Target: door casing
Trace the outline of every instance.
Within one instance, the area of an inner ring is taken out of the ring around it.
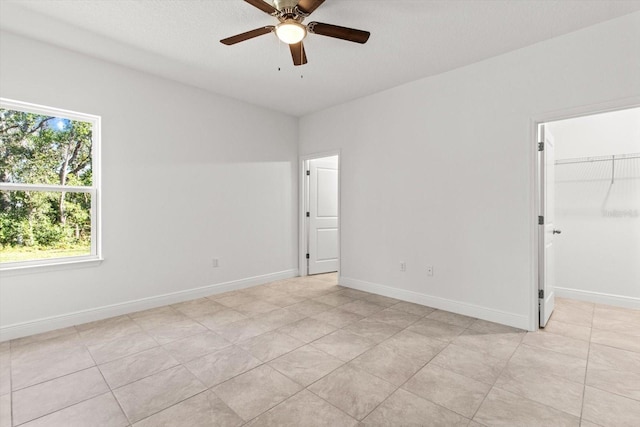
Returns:
[[[530,169],[531,185],[531,195],[530,238],[532,242],[530,253],[530,269],[531,275],[529,298],[530,296],[529,331],[535,331],[539,329],[539,318],[538,291],[540,271],[539,241],[538,236],[539,228],[537,216],[541,215],[540,190],[541,177],[539,172],[538,139],[538,131],[539,125],[549,122],[633,108],[640,107],[640,96],[633,96],[596,104],[561,110],[535,116],[530,119],[530,142],[529,146],[531,159]]]
[[[308,246],[308,233],[306,215],[306,203],[308,195],[308,182],[306,174],[307,166],[307,162],[310,160],[336,156],[338,157],[338,276],[340,276],[341,266],[341,181],[342,174],[341,161],[341,150],[334,150],[306,155],[299,157],[299,201],[298,205],[299,209],[299,244],[298,249],[299,255],[299,259],[298,263],[300,276],[308,276],[308,265],[306,257]]]

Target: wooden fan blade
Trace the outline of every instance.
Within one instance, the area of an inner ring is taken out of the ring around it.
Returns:
[[[295,66],[303,65],[307,63],[307,59],[303,44],[303,42],[300,42],[296,44],[291,44],[289,45],[293,60]]]
[[[298,9],[302,12],[306,14],[310,14],[314,11],[321,5],[323,4],[325,0],[299,0],[298,3]]]
[[[271,5],[262,0],[246,0],[244,1],[259,9],[266,13],[271,15],[278,14],[278,10],[276,9]]]
[[[312,22],[307,25],[308,31],[312,33],[358,43],[362,44],[366,43],[370,35],[370,32],[344,27],[328,24],[316,22]]]
[[[226,45],[231,45],[257,37],[266,34],[270,33],[276,28],[273,26],[267,26],[256,29],[220,40],[220,42]]]

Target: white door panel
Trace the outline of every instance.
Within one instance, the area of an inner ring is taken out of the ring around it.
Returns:
[[[541,213],[544,218],[544,225],[539,226],[539,245],[540,249],[539,260],[539,289],[542,295],[539,299],[540,309],[540,326],[544,327],[547,323],[555,306],[555,248],[554,244],[555,208],[555,147],[553,137],[543,125],[541,131],[544,148],[540,153],[540,197]]]
[[[308,208],[309,215],[308,226],[308,274],[317,274],[337,271],[338,264],[338,157],[329,157],[327,158],[309,160],[309,178],[308,187],[309,191]]]

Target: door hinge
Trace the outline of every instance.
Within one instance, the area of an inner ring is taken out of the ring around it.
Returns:
[[[542,289],[540,289],[538,293],[538,298],[540,299],[544,299],[544,290]]]
[[[544,142],[539,142],[538,145],[538,151],[544,151]]]
[[[538,224],[540,225],[544,225],[544,216],[538,216]]]
[[[310,212],[306,212],[306,217],[310,217]]]
[[[310,174],[310,170],[307,170],[306,173],[307,176],[311,175]]]
[[[306,257],[307,260],[308,258],[309,260],[310,256],[307,252]]]

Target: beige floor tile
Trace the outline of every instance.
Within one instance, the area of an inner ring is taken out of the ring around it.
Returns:
[[[338,330],[317,340],[312,343],[313,346],[346,362],[351,360],[375,345],[375,342],[361,336],[345,330]]]
[[[232,346],[191,361],[184,365],[204,384],[208,387],[212,387],[222,382],[256,367],[262,363],[246,351],[236,346]]]
[[[0,396],[11,392],[11,356],[9,351],[0,352]]]
[[[565,413],[517,395],[495,388],[493,388],[488,395],[482,404],[474,417],[475,421],[488,426],[530,426],[534,427],[545,426],[579,426],[579,418]]]
[[[402,301],[390,307],[394,309],[423,317],[435,311],[435,309],[427,306],[422,305],[409,302]]]
[[[12,427],[13,423],[12,418],[12,410],[11,393],[7,393],[0,396],[0,427]]]
[[[591,326],[582,326],[573,324],[554,320],[549,320],[545,328],[540,330],[540,331],[568,337],[585,341],[590,341],[591,333]]]
[[[582,306],[578,305],[565,305],[557,304],[551,316],[550,320],[573,324],[575,325],[587,327],[592,327],[593,315],[593,305]]]
[[[156,373],[178,365],[178,361],[174,358],[162,347],[157,347],[98,366],[108,384],[113,389],[117,388],[149,376]]]
[[[277,309],[261,315],[255,317],[255,319],[262,323],[270,330],[274,330],[286,325],[293,323],[306,317],[306,316],[300,313],[291,310],[283,309]]]
[[[601,306],[596,306],[593,319],[593,328],[603,330],[611,331],[634,336],[636,337],[640,337],[640,310],[634,310]]]
[[[243,294],[250,295],[259,299],[262,300],[267,297],[276,297],[286,295],[281,291],[265,285],[257,286],[249,288],[243,290]]]
[[[215,299],[216,302],[230,308],[234,308],[247,303],[253,302],[259,299],[255,297],[244,293],[236,293],[238,294],[227,295],[229,296],[220,297]]]
[[[437,427],[461,427],[469,425],[469,420],[453,412],[404,390],[399,389],[379,406],[369,415],[364,419],[362,424],[365,426],[420,426],[427,425]]]
[[[339,294],[342,295],[355,299],[362,299],[367,296],[372,294],[354,289],[343,287],[339,287]]]
[[[300,386],[268,365],[262,365],[217,386],[213,389],[214,393],[242,418],[248,421],[275,406],[300,390]]]
[[[20,338],[12,340],[10,343],[12,349],[15,350],[25,345],[31,344],[65,336],[68,335],[76,335],[77,333],[75,327],[71,326],[72,327],[63,328],[50,331],[25,337]],[[8,341],[6,345],[9,345]]]
[[[205,391],[168,408],[136,423],[133,427],[208,427],[212,426],[221,427],[238,427],[245,422],[235,413],[211,391]]]
[[[336,327],[316,319],[312,318],[306,318],[301,320],[284,326],[278,329],[279,332],[289,335],[304,342],[311,342],[328,334],[336,330]]]
[[[601,367],[632,372],[640,373],[640,353],[620,349],[596,344],[591,344],[589,356],[589,364],[594,363]]]
[[[101,364],[140,352],[158,346],[158,344],[151,336],[144,332],[139,332],[112,340],[93,345],[87,346],[96,363]]]
[[[585,389],[584,406],[582,415],[583,419],[595,423],[604,427],[636,427],[640,418],[640,401],[627,398],[594,388],[587,386]]]
[[[376,321],[366,318],[364,319],[350,324],[343,328],[344,330],[352,332],[362,337],[378,343],[390,337],[399,332],[402,329],[389,324]]]
[[[435,320],[453,325],[462,327],[467,328],[477,320],[477,319],[459,314],[441,310],[437,310],[425,316],[427,318]]]
[[[522,370],[527,369],[537,372],[544,372],[550,375],[554,375],[578,383],[583,384],[585,379],[586,369],[586,360],[548,350],[542,348],[534,347],[522,344],[516,351],[509,361],[509,366],[513,368]]]
[[[17,390],[32,385],[85,369],[94,366],[95,364],[90,354],[84,345],[77,345],[72,347],[68,347],[61,350],[45,353],[36,353],[13,359],[13,353],[11,364],[12,378],[11,383],[13,390]]]
[[[173,304],[172,307],[181,313],[192,318],[201,316],[225,309],[226,307],[208,298],[198,298],[200,299],[191,300],[176,304]]]
[[[418,333],[438,339],[448,341],[452,340],[463,332],[465,328],[427,318],[423,318],[408,327],[407,330]]]
[[[358,425],[357,421],[335,407],[311,393],[305,390],[303,390],[267,412],[261,415],[246,426],[253,427],[298,427],[302,426],[309,427],[319,426],[332,427],[354,427]]]
[[[636,336],[610,331],[601,330],[597,329],[593,329],[591,336],[591,342],[594,343],[608,346],[630,351],[640,352],[640,338]]]
[[[313,318],[321,321],[336,327],[337,328],[341,328],[346,326],[352,323],[360,320],[365,317],[355,313],[343,310],[339,307],[336,308],[316,315]]]
[[[226,339],[234,343],[258,336],[268,331],[270,329],[261,322],[252,318],[245,319],[230,323],[225,324],[215,328],[214,331]]]
[[[248,317],[235,310],[230,309],[226,309],[214,313],[210,313],[206,315],[193,318],[195,320],[209,329],[214,330],[226,324],[246,319]]]
[[[312,300],[306,300],[287,307],[287,309],[303,314],[307,316],[313,316],[326,311],[330,310],[334,308],[332,305],[327,304]]]
[[[476,380],[492,385],[499,376],[506,363],[504,360],[494,358],[483,353],[452,344],[451,344],[431,360],[431,363]]]
[[[392,347],[399,353],[406,357],[420,360],[424,362],[428,362],[449,344],[446,342],[407,330],[404,330],[382,342],[386,346]]]
[[[374,294],[370,294],[363,297],[362,299],[369,302],[385,307],[390,307],[400,302],[398,299],[392,298],[380,295]]]
[[[381,379],[358,369],[345,365],[310,386],[308,389],[317,395],[326,400],[356,419],[361,420],[365,417],[392,393],[396,387]]]
[[[525,331],[517,328],[488,321],[480,319],[476,319],[469,327],[469,329],[480,333],[489,334],[493,333],[497,334],[520,333],[524,333]]]
[[[190,319],[186,318],[186,319],[171,323],[152,329],[148,330],[148,333],[160,344],[166,344],[173,341],[207,331],[207,328],[200,324]]]
[[[189,319],[186,315],[169,306],[165,306],[132,314],[130,316],[136,324],[138,324],[141,328],[146,330],[153,329],[173,323]]]
[[[421,318],[420,316],[408,313],[390,308],[380,311],[368,317],[367,319],[384,323],[388,324],[395,327],[401,328],[405,328],[407,327]]]
[[[587,370],[587,375],[586,384],[593,387],[640,401],[640,372],[635,372],[616,369],[595,363],[589,363]]]
[[[213,332],[208,331],[203,333],[198,334],[166,344],[164,347],[175,359],[182,363],[188,362],[192,360],[230,346],[232,343]]]
[[[547,374],[543,371],[534,370],[530,368],[516,367],[507,364],[507,368],[502,373],[496,382],[495,386],[510,392],[551,407],[579,417],[581,413],[584,384],[573,382],[557,376]]]
[[[281,295],[264,297],[264,301],[265,301],[283,308],[290,306],[305,300],[305,298],[299,297],[294,295],[286,294]]]
[[[469,329],[464,331],[452,340],[454,344],[468,348],[498,359],[506,361],[511,357],[522,340],[525,334],[517,332],[480,332]]]
[[[362,354],[350,362],[350,365],[374,375],[396,386],[400,386],[419,370],[424,366],[425,362],[415,358],[405,357],[402,353],[398,352],[395,348],[381,344]]]
[[[379,311],[381,311],[386,308],[386,307],[362,300],[357,300],[350,303],[340,306],[340,309],[354,313],[363,316],[370,316]]]
[[[32,421],[21,425],[21,427],[85,427],[89,426],[94,427],[123,427],[129,425],[128,421],[111,393],[106,393],[101,395],[74,405]]]
[[[314,298],[314,300],[324,304],[327,304],[336,307],[349,303],[354,301],[354,299],[340,294],[332,293],[330,294]]]
[[[238,346],[246,350],[255,357],[263,362],[267,362],[304,345],[305,343],[288,335],[272,331],[238,343]]]
[[[344,362],[310,345],[306,345],[280,357],[270,362],[269,365],[301,385],[305,387],[323,377],[344,364]]]
[[[586,359],[589,351],[589,343],[585,341],[554,334],[542,332],[528,332],[524,337],[522,342],[530,346],[543,348],[571,356]]]
[[[84,347],[84,342],[78,334],[65,334],[57,337],[22,345],[16,348],[12,348],[10,353],[11,359],[15,361],[20,359],[27,358],[33,359],[57,352],[67,350],[76,349],[80,349]]]
[[[490,385],[469,378],[432,364],[428,364],[409,380],[402,388],[430,401],[440,405],[466,417],[471,418],[474,414],[491,388]]]
[[[114,390],[113,392],[125,413],[131,422],[136,422],[205,390],[204,386],[186,369],[181,365],[176,367],[160,372]]]
[[[234,308],[237,311],[249,317],[253,317],[267,313],[281,308],[278,306],[261,300],[257,300],[244,304],[240,305]]]
[[[142,331],[139,325],[135,323],[132,319],[127,316],[121,316],[76,326],[83,341],[88,345],[96,344]]]
[[[29,421],[107,392],[109,389],[98,369],[94,367],[13,392],[12,398],[13,404],[13,419],[15,424],[21,424]]]

